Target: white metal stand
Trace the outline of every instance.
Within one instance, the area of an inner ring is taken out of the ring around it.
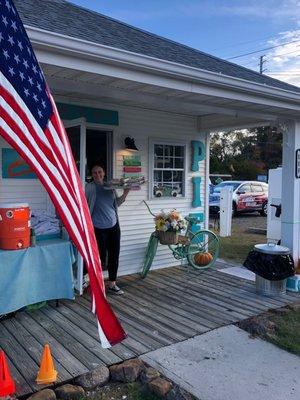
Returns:
[[[296,177],[296,150],[300,148],[300,121],[289,121],[284,123],[283,128],[283,156],[282,179],[282,204],[281,227],[281,235],[282,245],[283,245],[291,249],[295,263],[298,263],[300,252],[299,253],[300,239],[300,179]]]
[[[231,236],[232,216],[232,187],[228,186],[224,186],[226,187],[221,188],[220,195],[220,236],[222,237],[226,237]]]

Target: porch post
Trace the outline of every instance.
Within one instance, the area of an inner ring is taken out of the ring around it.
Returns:
[[[296,150],[300,148],[300,121],[291,120],[283,123],[283,151],[282,174],[282,204],[281,227],[281,234],[282,244],[290,248],[295,262],[297,265],[299,259],[300,251],[300,178],[296,178]]]
[[[204,225],[205,229],[209,229],[209,180],[210,152],[210,132],[206,132],[206,147],[205,168],[205,192],[204,190],[205,196],[204,208],[205,218]]]

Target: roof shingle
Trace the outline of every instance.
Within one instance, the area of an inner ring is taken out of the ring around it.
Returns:
[[[227,61],[218,58],[173,41],[131,26],[96,12],[86,9],[63,0],[14,0],[24,24],[46,30],[104,45],[169,61],[196,68],[246,80],[252,82],[300,93],[300,88],[269,77]]]

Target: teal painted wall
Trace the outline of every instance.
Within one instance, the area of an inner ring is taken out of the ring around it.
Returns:
[[[62,103],[56,103],[61,119],[70,120],[79,118],[83,117],[87,119],[85,120],[90,123],[96,123],[101,124],[118,126],[119,124],[118,112],[116,111],[100,109],[82,106]]]

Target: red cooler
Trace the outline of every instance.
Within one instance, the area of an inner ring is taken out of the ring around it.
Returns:
[[[0,249],[9,250],[15,250],[30,247],[30,210],[28,204],[0,204]]]

